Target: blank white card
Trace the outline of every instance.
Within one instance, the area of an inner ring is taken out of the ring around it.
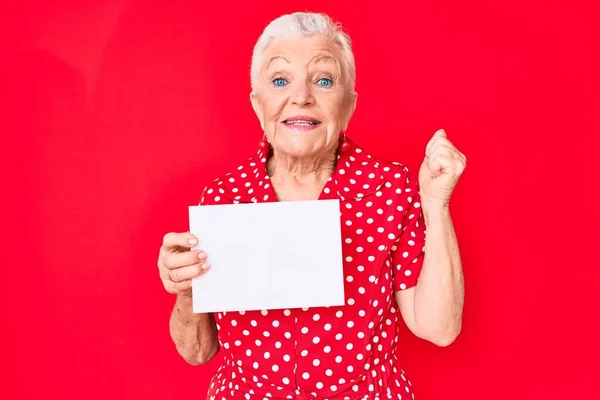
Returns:
[[[189,206],[190,233],[199,238],[199,245],[193,248],[206,251],[211,268],[203,275],[192,280],[193,311],[197,313],[278,309],[344,305],[342,245],[339,199],[308,201],[202,206]]]

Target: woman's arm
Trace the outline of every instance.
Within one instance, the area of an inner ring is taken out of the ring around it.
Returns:
[[[406,290],[397,292],[396,297],[400,311],[408,327],[415,335],[441,346],[447,346],[455,340],[461,329],[464,298],[464,283],[460,252],[449,209],[450,197],[466,166],[466,157],[454,147],[448,139],[444,130],[438,130],[427,144],[426,155],[419,172],[420,200],[426,229],[424,258],[422,268],[416,286]]]
[[[170,331],[171,337],[176,346],[178,352],[189,364],[196,365],[206,363],[217,354],[219,347],[216,325],[212,314],[201,314],[192,312],[192,298],[185,295],[178,295],[171,315],[170,324]]]
[[[425,242],[425,255],[417,286],[397,293],[396,298],[400,311],[409,329],[417,336],[440,346],[447,346],[455,340],[461,330],[464,295],[464,286],[461,260],[457,241],[448,207],[427,207],[423,205],[424,210],[428,210],[425,214],[427,234]]]
[[[212,314],[201,314],[193,312],[192,301],[192,279],[202,275],[210,268],[204,252],[200,250],[191,251],[190,248],[198,244],[198,240],[195,236],[188,233],[168,233],[164,236],[157,263],[161,280],[167,292],[176,295],[176,301],[170,319],[170,334],[180,355],[188,362],[195,365],[209,361],[219,351],[217,328]]]

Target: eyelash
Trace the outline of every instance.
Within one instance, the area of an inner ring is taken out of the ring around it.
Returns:
[[[332,84],[333,86],[333,80],[329,78],[320,78],[316,81],[319,82],[325,80],[326,80],[330,83],[329,84],[327,87],[327,88],[331,87]]]
[[[272,79],[271,82],[274,86],[278,87],[282,87],[286,84],[288,83],[286,79],[281,77],[279,77]],[[324,78],[320,78],[316,81],[319,82],[325,80],[329,82],[328,86],[320,86],[322,87],[329,88],[334,83],[332,79],[323,77]],[[277,85],[276,81],[285,81],[285,83],[281,85]]]
[[[287,84],[287,80],[283,79],[285,78],[277,77],[279,78],[274,78],[271,82],[277,87],[282,87],[283,85],[280,86],[275,83],[278,81],[285,81]]]

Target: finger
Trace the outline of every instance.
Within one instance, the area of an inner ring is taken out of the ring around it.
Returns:
[[[444,146],[439,146],[434,149],[432,153],[432,157],[440,156],[450,158],[452,159],[455,167],[454,170],[457,175],[460,175],[466,168],[466,157],[460,152],[455,148],[449,149]]]
[[[445,137],[438,138],[430,149],[430,156],[434,156],[437,150],[437,148],[442,146],[449,148],[452,157],[462,160],[466,165],[466,157],[463,153],[458,150],[454,144]]]
[[[199,276],[206,272],[210,267],[209,263],[203,262],[192,265],[171,270],[168,270],[168,279],[174,282],[180,282],[194,278]]]
[[[440,129],[441,130],[436,131],[432,137],[429,141],[426,147],[426,155],[430,155],[431,151],[431,149],[436,142],[441,138],[446,138],[446,134],[444,130]]]
[[[426,157],[430,156],[431,153],[431,149],[435,143],[437,139],[438,138],[432,137],[427,144],[425,152]]]
[[[439,162],[438,158],[429,158],[428,161],[428,165],[432,178],[435,178],[442,174],[442,168],[440,163]]]
[[[438,137],[447,138],[447,135],[444,129],[439,129],[434,133],[434,137]]]
[[[459,174],[460,164],[457,159],[450,157],[442,155],[438,155],[430,159],[429,167],[432,173],[436,177],[442,174],[457,175]]]
[[[431,147],[429,156],[434,157],[437,155],[445,155],[452,156],[453,153],[455,153],[455,148],[451,145],[447,139],[441,138],[436,141],[436,143]]]
[[[172,294],[180,294],[180,293],[190,289],[192,286],[192,282],[191,280],[187,280],[179,282],[174,282],[166,280],[164,280],[163,283],[164,287],[166,291]]]
[[[446,156],[457,159],[462,161],[465,160],[464,155],[457,150],[447,139],[441,138],[434,144],[431,150],[429,156],[434,157],[440,155]]]
[[[171,251],[180,248],[190,248],[196,246],[198,243],[198,238],[193,235],[189,233],[167,233],[163,239],[163,247],[164,247]]]
[[[178,253],[166,253],[163,258],[163,266],[167,269],[174,269],[196,264],[200,261],[205,261],[207,257],[206,252],[199,250],[201,251],[189,251]]]

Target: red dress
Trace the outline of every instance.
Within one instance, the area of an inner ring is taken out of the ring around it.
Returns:
[[[342,306],[295,309],[215,313],[219,335],[220,350],[225,360],[211,381],[208,397],[214,399],[414,399],[410,383],[398,362],[396,354],[399,313],[393,292],[416,286],[424,256],[425,226],[419,202],[418,182],[405,166],[369,156],[350,140],[351,148],[338,156],[337,168],[324,187],[319,199],[340,199],[341,211],[346,304]],[[208,185],[203,192],[201,205],[267,202],[278,201],[266,171],[266,156],[260,149],[257,155],[236,169]]]

